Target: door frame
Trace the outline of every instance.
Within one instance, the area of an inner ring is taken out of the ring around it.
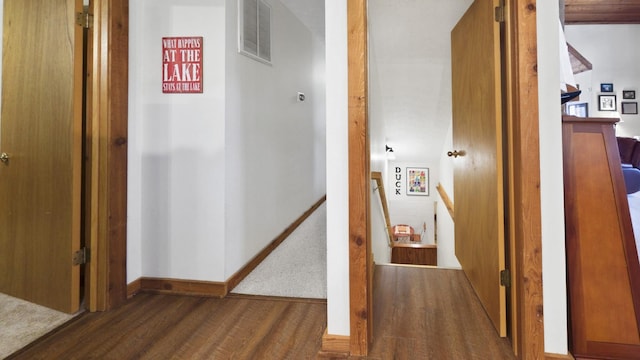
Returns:
[[[543,291],[542,286],[542,244],[541,221],[540,165],[537,53],[537,13],[535,0],[505,0],[505,72],[507,144],[507,186],[509,194],[508,230],[509,230],[508,258],[511,274],[510,303],[510,326],[512,345],[515,354],[521,359],[544,359]]]
[[[536,0],[505,0],[505,68],[506,114],[508,166],[506,174],[509,204],[508,219],[508,261],[511,273],[509,328],[514,352],[520,359],[544,359],[544,343],[542,277],[539,130],[537,61]],[[369,306],[372,290],[369,278],[373,271],[373,264],[369,260],[370,256],[369,185],[369,158],[367,112],[367,81],[368,57],[366,44],[367,30],[366,0],[349,0],[347,8],[348,63],[349,95],[348,99],[349,117],[349,203],[350,331],[350,351],[352,355],[366,355],[370,346],[373,315]]]
[[[116,308],[127,300],[126,257],[127,190],[128,80],[129,0],[91,0],[90,9],[93,19],[89,33],[90,40],[88,86],[87,104],[89,111],[87,119],[87,140],[90,148],[87,161],[88,182],[87,201],[85,222],[89,233],[86,243],[90,250],[91,258],[86,270],[86,306],[89,311],[103,311]]]

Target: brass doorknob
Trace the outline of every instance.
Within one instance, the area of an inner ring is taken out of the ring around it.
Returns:
[[[453,151],[448,151],[447,154],[450,158],[451,157],[457,158],[459,156],[463,156],[465,155],[465,151],[464,150],[458,151],[459,150],[455,150]]]
[[[0,161],[4,163],[7,163],[9,160],[9,155],[6,153],[4,152],[0,154]]]

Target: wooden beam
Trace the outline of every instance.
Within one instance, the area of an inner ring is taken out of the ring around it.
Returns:
[[[566,0],[564,9],[565,19],[565,24],[640,24],[640,0]]]
[[[570,58],[573,74],[577,74],[585,71],[592,70],[592,63],[589,61],[572,46],[567,43],[568,50]]]
[[[321,355],[329,354],[335,354],[337,358],[347,358],[350,351],[350,341],[349,336],[331,335],[327,333],[326,328],[322,338]],[[326,358],[333,358],[333,356],[329,355]],[[322,355],[317,358],[324,358]]]
[[[520,359],[541,359],[545,357],[544,350],[543,303],[542,290],[541,217],[538,92],[536,14],[536,2],[529,0],[509,0],[507,4],[506,39],[506,102],[508,150],[509,248],[509,260],[512,280],[511,293],[511,334],[514,350]]]
[[[372,336],[372,295],[371,276],[372,272],[370,242],[370,181],[368,125],[367,70],[367,17],[366,0],[348,0],[347,5],[348,57],[348,83],[349,191],[349,245],[350,267],[350,348],[352,356],[366,356]]]
[[[91,132],[89,177],[91,185],[87,192],[89,198],[89,243],[94,255],[91,262],[90,281],[92,289],[89,304],[89,311],[100,311],[114,308],[124,303],[127,298],[126,267],[127,180],[128,86],[128,41],[129,25],[128,0],[92,0],[91,9],[94,15],[90,71],[90,95],[89,99],[91,111],[88,121]]]

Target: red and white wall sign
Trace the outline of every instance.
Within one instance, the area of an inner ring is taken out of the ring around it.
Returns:
[[[203,37],[162,37],[162,89],[163,93],[203,93],[202,78],[202,59]]]

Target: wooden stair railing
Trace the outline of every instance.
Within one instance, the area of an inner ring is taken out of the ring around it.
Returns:
[[[455,221],[454,218],[454,204],[453,204],[443,186],[439,183],[436,187],[436,188],[446,207],[451,217],[451,219]]]
[[[375,171],[371,173],[371,179],[376,181],[377,188],[381,201],[384,214],[387,231],[389,238],[388,244],[391,247],[393,243],[393,232],[390,220],[387,202],[383,184],[382,176],[381,172]]]

